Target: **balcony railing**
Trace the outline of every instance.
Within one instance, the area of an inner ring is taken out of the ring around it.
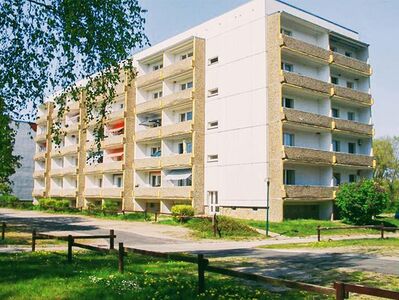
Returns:
[[[331,93],[330,92],[330,84],[326,82],[309,77],[301,75],[291,72],[282,71],[282,83],[288,84],[291,85],[298,87],[304,88],[317,92],[327,94]]]
[[[137,198],[159,198],[161,188],[159,187],[138,187],[134,189],[134,196]]]
[[[121,119],[124,119],[125,115],[125,111],[122,109],[118,111],[110,112],[107,116],[107,122],[113,121]]]
[[[45,141],[47,138],[47,134],[45,133],[40,133],[42,134],[38,134],[34,137],[34,141],[36,142]]]
[[[156,127],[152,128],[148,128],[143,130],[137,131],[136,136],[136,141],[142,141],[149,140],[162,137],[161,136],[161,127]]]
[[[173,168],[187,167],[191,166],[191,154],[189,153],[187,154],[180,154],[168,156],[162,156],[161,159],[161,163],[162,167]]]
[[[43,115],[39,116],[36,120],[36,124],[43,124],[47,122],[47,115]]]
[[[334,123],[335,125],[334,129],[339,130],[352,132],[365,135],[371,136],[373,133],[373,126],[368,124],[361,123],[353,121],[341,119],[334,119]]]
[[[371,69],[370,65],[363,61],[349,57],[346,56],[336,52],[331,52],[332,58],[332,63],[347,68],[353,69],[354,71],[362,73],[368,76],[372,75],[371,74]]]
[[[329,151],[318,150],[306,148],[294,147],[284,147],[285,159],[291,161],[303,162],[307,163],[316,164],[322,164],[331,165],[333,162],[333,152]]]
[[[145,74],[137,77],[136,81],[136,85],[138,88],[150,85],[155,83],[161,80],[179,75],[184,73],[190,70],[192,70],[193,66],[193,59],[186,59],[165,67],[156,71]]]
[[[325,116],[312,113],[300,111],[294,109],[284,108],[283,111],[283,115],[282,119],[289,122],[299,123],[317,127],[331,128],[331,121],[332,121],[330,117]]]
[[[124,144],[124,134],[119,134],[121,135],[115,135],[113,136],[111,135],[106,138],[101,142],[101,146],[104,148],[107,148],[115,146],[122,145]]]
[[[343,165],[372,168],[374,164],[374,160],[373,156],[364,155],[358,154],[354,154],[337,152],[333,155],[335,155],[336,164]]]
[[[89,188],[85,188],[84,193],[86,197],[101,197],[101,187],[87,187]]]
[[[122,197],[123,189],[122,187],[103,187],[101,190],[101,194],[103,197],[116,198],[120,198]]]
[[[43,178],[45,175],[45,170],[43,169],[41,170],[35,170],[33,174],[33,178]]]
[[[184,104],[191,100],[192,96],[192,89],[188,89],[183,91],[171,94],[157,99],[146,101],[137,105],[136,108],[136,113],[139,114],[154,111],[159,110],[165,107],[171,107],[171,106]]]
[[[332,89],[331,94],[333,96],[344,98],[351,100],[353,100],[365,105],[371,105],[372,103],[372,99],[370,94],[352,89],[335,85]]]
[[[157,169],[161,168],[161,158],[159,157],[146,157],[148,158],[144,158],[136,159],[134,163],[135,165],[135,169],[138,170],[153,169]]]
[[[184,199],[188,199],[192,197],[191,193],[192,189],[192,187],[190,186],[177,186],[175,187],[163,187],[161,188],[160,197],[163,198],[171,198]]]
[[[322,48],[302,41],[286,35],[282,35],[282,47],[293,51],[298,52],[304,55],[310,56],[315,58],[320,59],[328,63],[330,56],[330,54],[328,50]]]
[[[192,130],[192,121],[184,121],[186,122],[182,122],[174,124],[163,126],[162,127],[162,136],[164,137],[175,136],[183,134],[190,133]]]
[[[34,188],[32,192],[32,196],[35,197],[44,197],[45,190],[44,186],[43,188]]]
[[[306,201],[323,200],[330,200],[334,199],[334,192],[335,188],[327,186],[317,186],[295,185],[284,185],[285,195],[285,200],[291,200],[289,199],[296,200]]]
[[[44,160],[46,156],[46,152],[44,151],[39,152],[35,153],[34,158],[34,160]]]
[[[52,150],[51,153],[51,157],[63,156],[69,154],[77,153],[79,150],[78,144],[73,144],[75,145],[64,146],[60,148]]]

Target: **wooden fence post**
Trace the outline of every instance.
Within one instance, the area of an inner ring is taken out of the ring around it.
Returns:
[[[344,300],[346,298],[345,287],[344,283],[339,282],[335,282],[334,285],[334,287],[336,291],[336,300]]]
[[[384,223],[381,223],[381,239],[384,239]]]
[[[72,248],[74,240],[73,239],[72,235],[68,235],[68,249],[67,258],[69,263],[73,262],[72,261]]]
[[[120,273],[124,273],[124,246],[122,242],[119,243],[118,260],[118,269]]]
[[[215,213],[212,217],[213,233],[214,237],[216,237],[217,233],[217,228],[216,219],[216,215]]]
[[[197,259],[198,257],[198,293],[200,294],[205,292],[205,274],[206,260],[204,260],[204,255],[202,254],[198,254]]]
[[[321,232],[320,225],[318,225],[317,228],[317,239],[319,243],[321,240]]]
[[[159,213],[155,212],[155,222],[159,221],[158,220],[158,214]]]
[[[6,223],[4,222],[2,222],[2,235],[1,239],[4,240],[5,238]]]
[[[114,231],[112,228],[110,231],[110,250],[113,250],[114,248]]]
[[[35,252],[36,240],[36,229],[33,229],[32,232],[32,252]]]

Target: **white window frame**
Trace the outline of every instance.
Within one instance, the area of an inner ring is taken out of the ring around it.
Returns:
[[[331,108],[331,116],[334,118],[340,118],[340,110],[337,108]],[[337,113],[335,117],[334,115],[334,111]]]
[[[355,83],[352,81],[346,81],[346,87],[350,89],[354,89],[355,87]]]
[[[113,175],[113,183],[114,187],[121,188],[123,187],[123,175],[119,174],[117,175]],[[118,183],[120,179],[120,185],[119,187]]]
[[[339,85],[339,78],[336,76],[330,76],[330,80],[332,84]],[[336,79],[336,83],[333,83],[333,78]]]
[[[214,120],[216,121],[209,121],[207,125],[207,129],[210,130],[219,128],[218,127],[218,120]]]
[[[218,195],[218,191],[208,191],[207,194],[207,198],[209,210],[210,214],[218,214],[220,210],[219,207]]]
[[[295,134],[287,132],[283,133],[283,144],[284,146],[293,147],[295,146]],[[286,141],[290,141],[289,142],[287,145]]]
[[[293,36],[293,34],[292,30],[287,29],[282,27],[280,31],[281,34],[288,36]]]
[[[191,121],[193,117],[192,112],[193,111],[185,111],[187,112],[183,112],[179,113],[179,122],[182,122]],[[189,115],[191,115],[191,117],[189,120]]]
[[[163,64],[161,61],[160,63],[152,65],[151,64],[151,69],[152,71],[156,71],[161,69],[163,68]]]
[[[208,59],[208,64],[209,66],[212,65],[216,64],[220,61],[219,60],[218,56],[214,56],[216,57],[212,57]]]
[[[292,108],[293,110],[295,101],[293,98],[283,97],[283,99],[282,103],[283,107],[288,108]],[[287,105],[287,100],[289,100],[288,102],[291,102],[292,106],[291,104],[291,107],[288,107]]]
[[[281,68],[283,71],[290,72],[294,72],[294,64],[286,62],[283,61],[281,64]],[[291,70],[288,70],[289,68]],[[288,66],[288,69],[287,68]]]
[[[157,99],[162,97],[163,95],[163,94],[162,90],[157,90],[159,91],[153,91],[152,94],[152,99]]]
[[[156,172],[152,173],[151,172],[149,173],[150,185],[152,187],[160,187],[161,185],[161,174],[159,173],[154,173]],[[153,185],[153,178],[155,178],[155,185]]]
[[[347,119],[351,121],[355,121],[356,120],[356,116],[355,112],[349,111],[347,113]]]
[[[207,156],[207,162],[218,162],[218,154],[211,154]]]
[[[214,88],[209,90],[208,89],[208,94],[207,96],[208,98],[217,96],[219,93],[219,92],[218,88]]]
[[[192,88],[193,88],[193,81],[191,80],[186,82],[180,83],[180,90],[183,90],[181,91],[186,90]]]
[[[191,49],[190,51],[180,54],[180,60],[184,60],[189,58],[192,57],[193,57],[193,52]]]

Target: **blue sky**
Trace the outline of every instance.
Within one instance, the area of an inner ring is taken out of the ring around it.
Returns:
[[[389,135],[399,135],[399,96],[396,95],[395,88],[399,86],[399,77],[396,69],[399,69],[398,49],[399,43],[398,35],[399,31],[399,1],[394,0],[286,0],[286,2],[304,9],[345,26],[359,32],[361,40],[370,44],[370,60],[373,70],[373,74],[371,83],[372,93],[375,103],[373,110],[373,121],[375,125],[377,137]],[[146,31],[151,43],[155,44],[172,36],[247,2],[249,0],[141,0],[142,7],[148,9]]]

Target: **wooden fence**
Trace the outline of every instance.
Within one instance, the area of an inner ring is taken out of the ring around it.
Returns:
[[[320,225],[316,227],[317,235],[317,239],[319,243],[321,240],[321,233],[322,231],[341,230],[362,229],[372,229],[379,230],[381,239],[385,238],[384,237],[385,231],[395,231],[399,230],[399,227],[386,227],[382,222],[381,225],[375,225],[355,226],[350,226],[330,227],[321,227]]]

